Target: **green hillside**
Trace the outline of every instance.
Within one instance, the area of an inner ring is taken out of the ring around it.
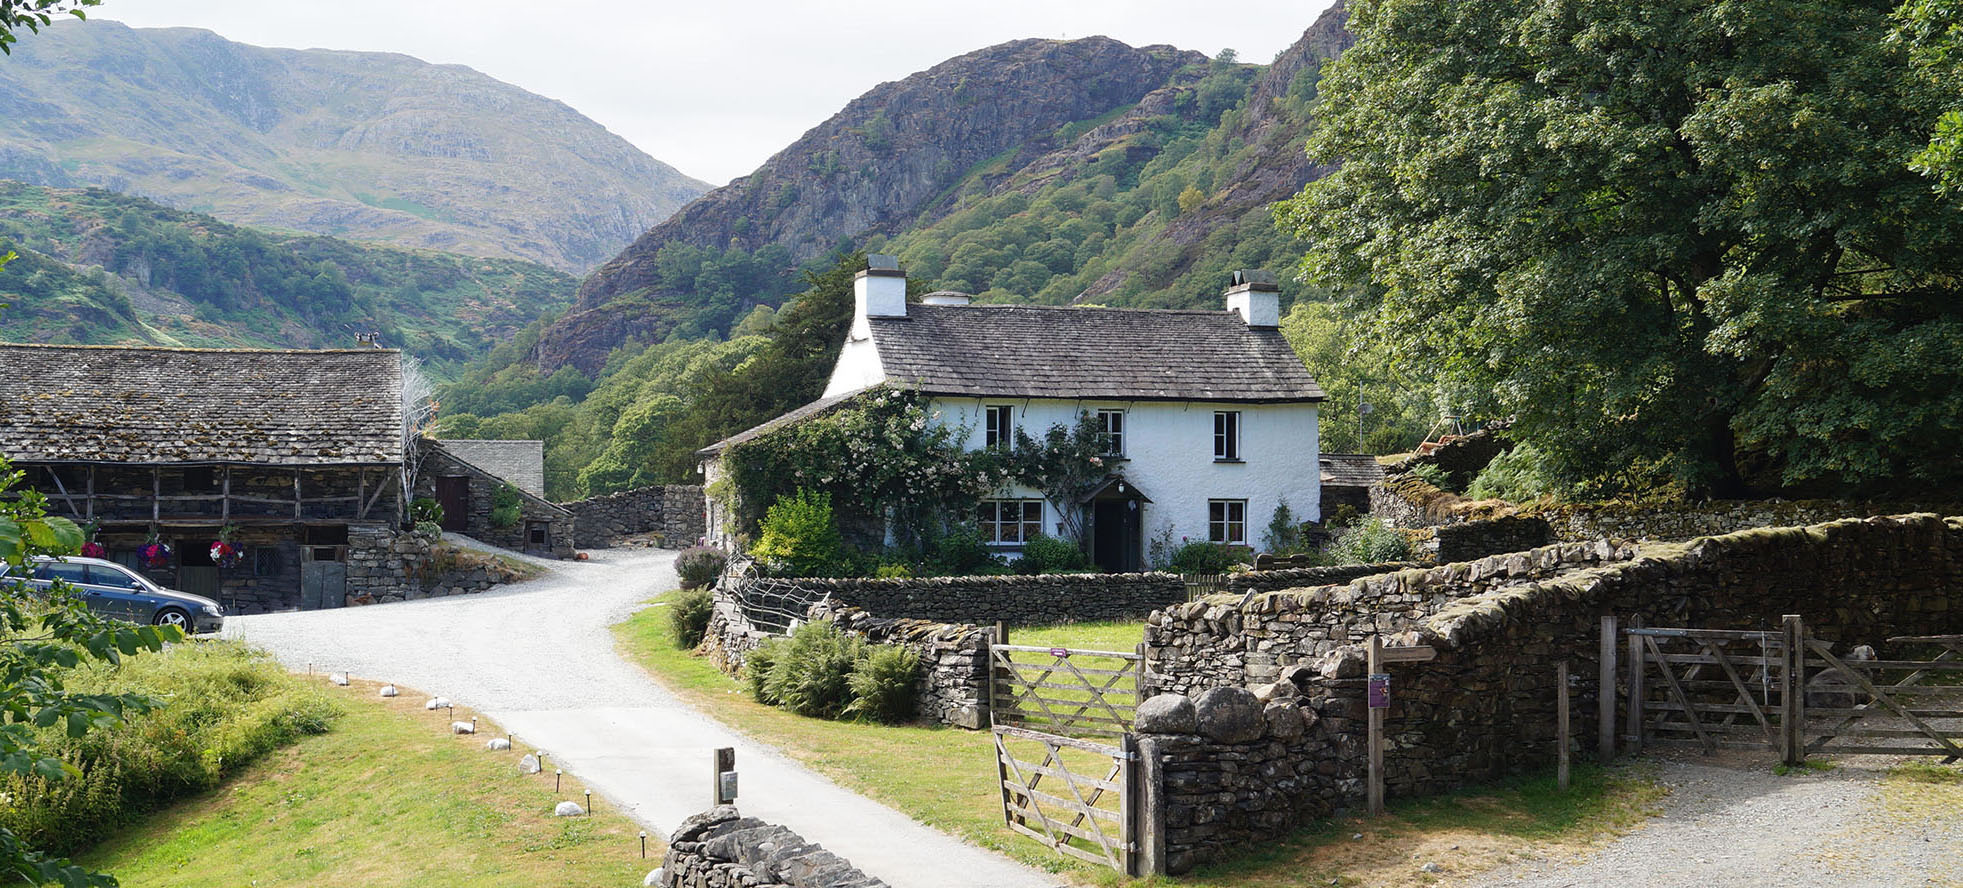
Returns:
[[[0,180],[0,255],[10,250],[20,255],[0,272],[0,338],[16,342],[133,343],[193,346],[313,347],[353,345],[356,332],[380,332],[383,345],[398,346],[425,359],[438,373],[478,357],[544,314],[565,307],[576,283],[569,275],[529,262],[362,245],[326,237],[273,233],[237,226],[100,189],[51,189]]]

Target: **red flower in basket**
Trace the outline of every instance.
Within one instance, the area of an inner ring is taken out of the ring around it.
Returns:
[[[237,566],[240,557],[237,548],[225,541],[217,541],[212,544],[209,551],[209,555],[212,561],[222,568],[231,568]]]
[[[105,545],[94,541],[84,542],[79,553],[84,557],[99,558],[106,558],[108,553]]]
[[[172,552],[169,546],[160,542],[151,542],[141,546],[138,550],[139,556],[146,566],[152,568],[160,568],[168,565]]]

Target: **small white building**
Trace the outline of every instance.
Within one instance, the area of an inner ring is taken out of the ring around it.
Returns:
[[[1031,488],[1011,487],[984,502],[977,518],[985,539],[1011,556],[1033,534],[1060,534],[1064,509],[1081,510],[1087,551],[1102,569],[1117,572],[1142,569],[1150,540],[1205,540],[1257,547],[1276,507],[1285,500],[1297,521],[1320,520],[1318,405],[1325,395],[1279,332],[1278,290],[1270,276],[1237,272],[1223,310],[1150,310],[1020,305],[972,305],[965,294],[941,292],[909,304],[904,275],[888,257],[877,257],[855,279],[855,318],[822,400],[704,449],[706,482],[719,478],[716,456],[724,448],[821,412],[878,384],[913,389],[930,396],[930,411],[941,423],[970,429],[972,448],[1011,446],[1018,428],[1039,439],[1052,425],[1071,425],[1082,412],[1096,416],[1110,437],[1109,476],[1080,503],[1056,503]],[[710,502],[710,540],[728,545],[720,504]]]

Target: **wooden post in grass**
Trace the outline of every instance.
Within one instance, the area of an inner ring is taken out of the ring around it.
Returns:
[[[1557,783],[1559,790],[1566,792],[1570,785],[1570,709],[1569,669],[1568,662],[1564,660],[1558,663],[1556,675],[1557,693],[1558,750]]]
[[[1642,751],[1645,689],[1644,683],[1646,666],[1642,636],[1632,635],[1628,638],[1629,658],[1629,686],[1626,719],[1627,750],[1638,755]],[[1630,618],[1630,628],[1641,628],[1643,622],[1640,615]]]
[[[1380,816],[1384,813],[1383,756],[1383,729],[1384,709],[1370,704],[1367,698],[1367,744],[1368,766],[1367,799],[1369,816]],[[1378,681],[1383,668],[1381,636],[1373,634],[1368,643],[1366,684]]]
[[[1606,615],[1601,618],[1601,634],[1599,646],[1598,711],[1598,763],[1606,766],[1613,757],[1615,749],[1615,706],[1617,642],[1617,621],[1615,615]]]
[[[1785,653],[1779,681],[1782,701],[1781,708],[1782,762],[1789,767],[1798,766],[1805,761],[1804,732],[1805,663],[1807,656],[1804,625],[1801,616],[1789,614],[1782,617],[1782,628]]]

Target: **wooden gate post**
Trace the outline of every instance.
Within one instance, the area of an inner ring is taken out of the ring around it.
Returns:
[[[1369,705],[1366,698],[1368,731],[1367,740],[1368,762],[1368,813],[1372,816],[1378,816],[1384,813],[1383,756],[1383,731],[1384,709]],[[1383,670],[1381,636],[1373,634],[1368,642],[1366,687]]]
[[[1628,640],[1629,654],[1629,686],[1626,719],[1627,750],[1633,754],[1640,754],[1643,744],[1643,732],[1645,687],[1644,683],[1646,666],[1643,638],[1637,635],[1630,635]],[[1639,614],[1630,619],[1630,628],[1641,628],[1644,622]]]
[[[1782,699],[1781,714],[1782,761],[1789,767],[1799,766],[1805,759],[1804,702],[1805,690],[1804,667],[1806,657],[1805,632],[1801,616],[1788,614],[1782,617],[1783,638],[1785,649],[1780,681]]]
[[[1598,711],[1598,762],[1604,766],[1613,758],[1615,748],[1615,700],[1617,659],[1617,618],[1611,614],[1601,618],[1601,634],[1599,646]]]
[[[1570,784],[1570,708],[1569,667],[1566,659],[1557,663],[1557,714],[1558,730],[1557,734],[1558,748],[1557,783],[1559,790],[1566,792]]]

